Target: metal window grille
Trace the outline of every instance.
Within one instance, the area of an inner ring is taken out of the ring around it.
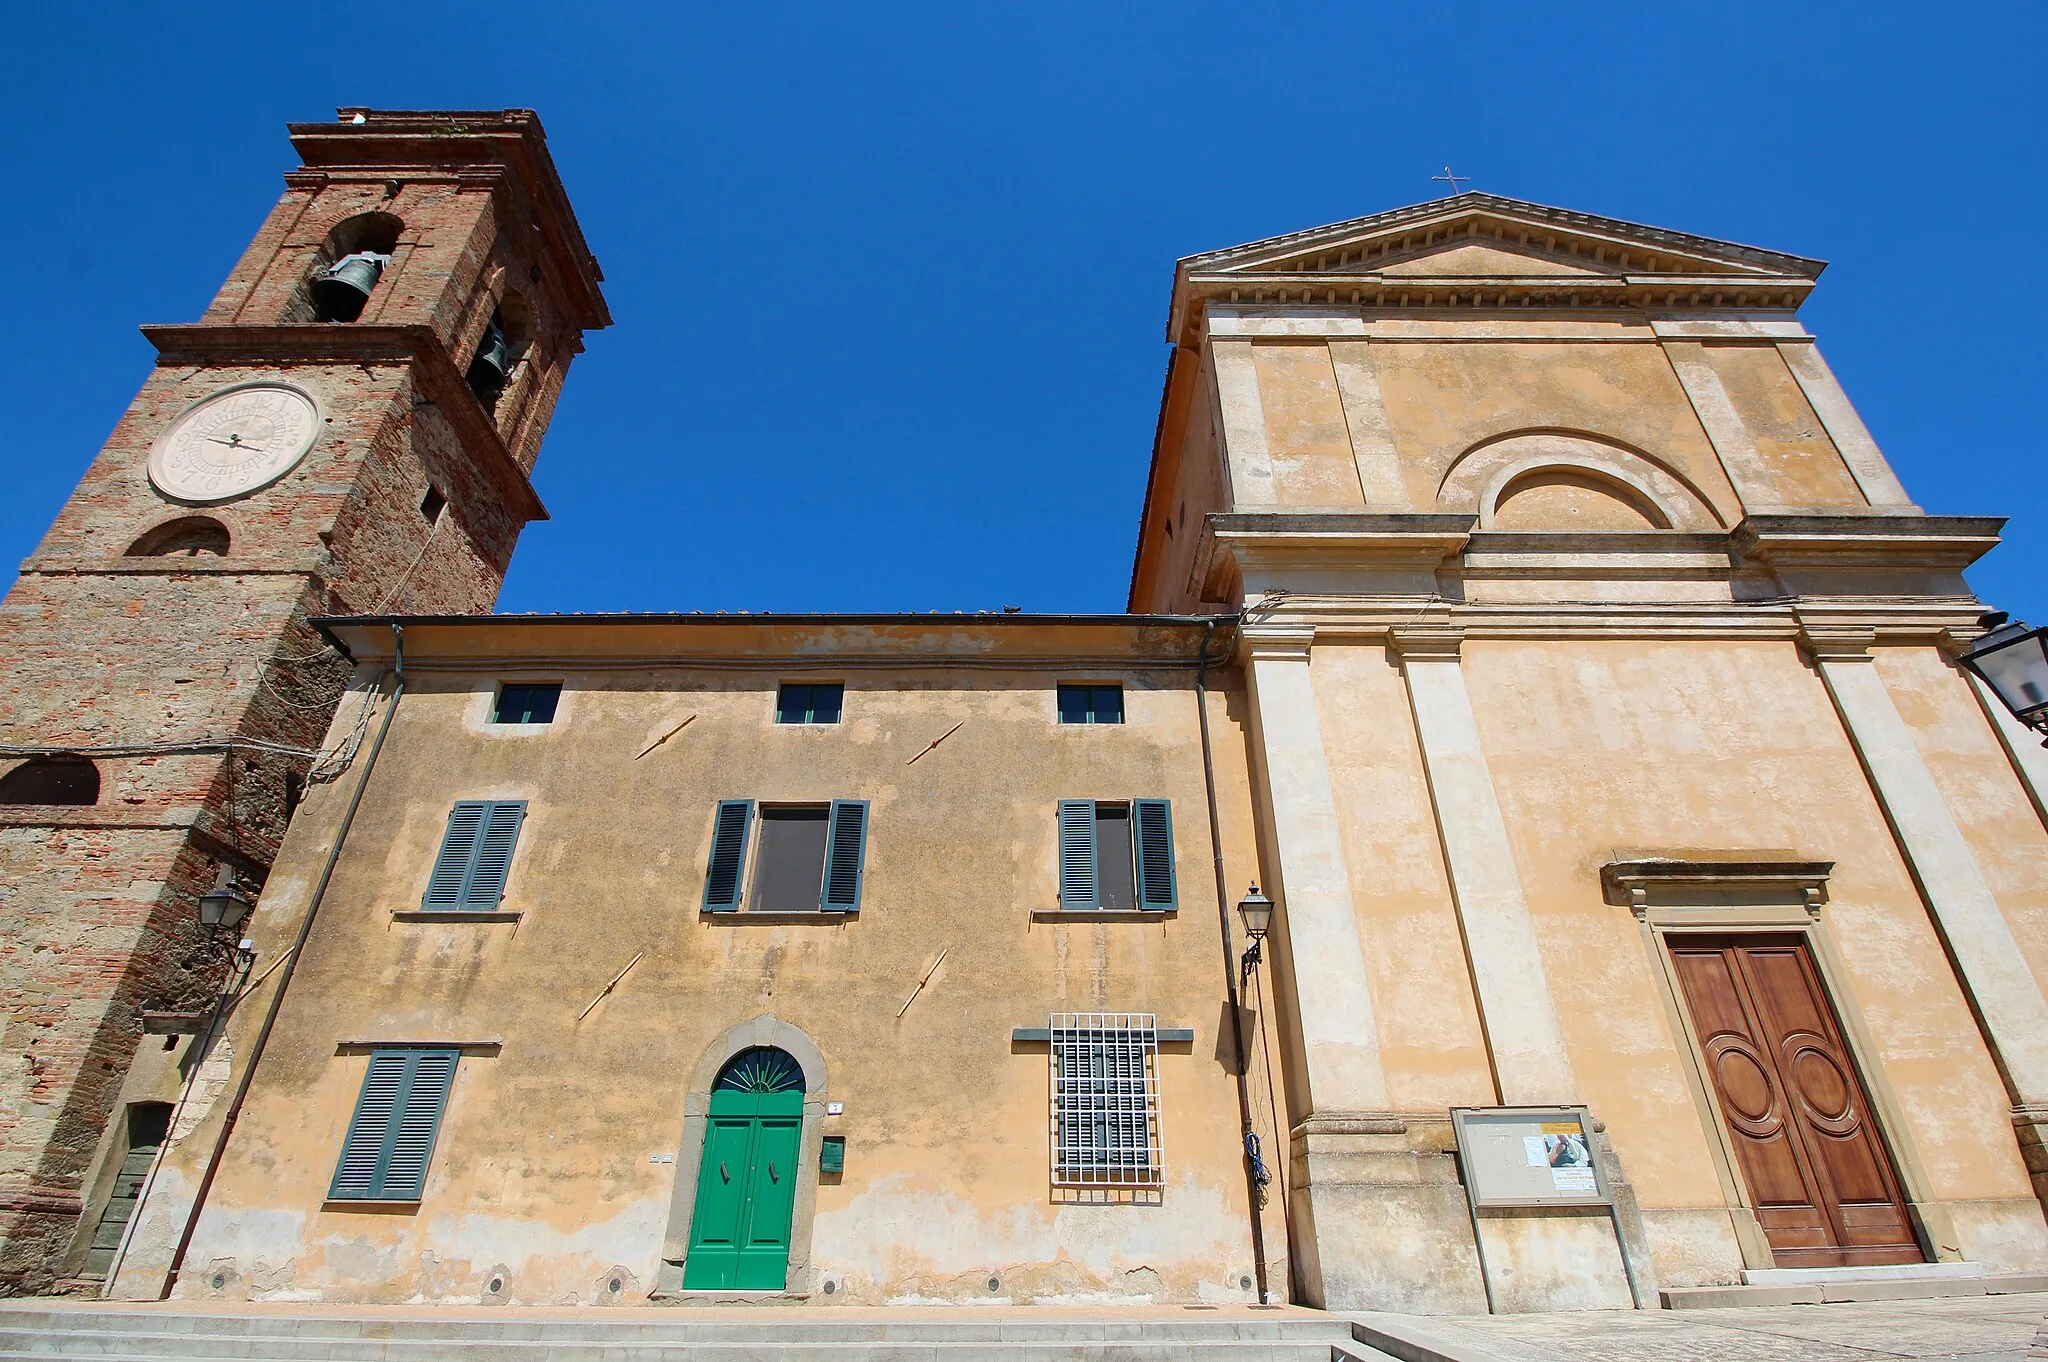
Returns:
[[[1054,1014],[1050,1018],[1053,1181],[1056,1185],[1090,1187],[1159,1187],[1164,1179],[1158,1097],[1157,1018],[1152,1014]]]

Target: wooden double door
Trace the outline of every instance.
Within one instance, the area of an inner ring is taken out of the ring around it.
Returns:
[[[719,1091],[712,1094],[684,1281],[686,1290],[782,1290],[786,1283],[803,1106],[802,1091],[771,1093]]]
[[[1819,1267],[1920,1262],[1924,1257],[1914,1235],[1897,1175],[1807,943],[1801,936],[1674,935],[1667,939],[1721,1116],[1752,1204],[1779,1267]]]

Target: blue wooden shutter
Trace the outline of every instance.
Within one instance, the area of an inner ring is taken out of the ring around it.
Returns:
[[[429,909],[453,909],[462,906],[463,894],[475,856],[480,835],[491,805],[486,801],[458,801],[451,812],[441,847],[435,861],[423,900],[423,907]]]
[[[509,867],[526,807],[525,801],[460,801],[454,806],[422,900],[423,909],[487,911],[496,909],[503,895]]]
[[[485,815],[470,875],[463,891],[462,908],[483,911],[496,910],[503,896],[510,865],[526,807],[525,801],[503,801],[490,804]]]
[[[708,861],[703,907],[707,911],[735,911],[740,905],[745,850],[754,806],[752,800],[725,800],[718,805],[714,822],[714,833]]]
[[[869,808],[868,801],[833,801],[828,832],[822,906],[827,911],[850,912],[859,910],[864,870],[864,847]]]
[[[451,1049],[414,1051],[409,1056],[411,1072],[407,1093],[393,1124],[383,1175],[376,1195],[382,1199],[416,1200],[421,1197],[428,1167],[451,1086],[459,1052]]]
[[[460,1052],[454,1049],[374,1051],[328,1195],[333,1200],[419,1200]]]
[[[1091,800],[1061,800],[1058,806],[1060,862],[1059,893],[1061,907],[1068,910],[1100,908],[1096,867],[1095,802]]]
[[[388,1131],[402,1096],[408,1075],[408,1053],[400,1051],[378,1051],[371,1056],[359,1100],[352,1117],[328,1196],[334,1200],[359,1200],[375,1197]]]
[[[1137,905],[1141,910],[1166,911],[1178,908],[1171,822],[1170,801],[1155,799],[1133,799],[1134,841],[1136,851]]]

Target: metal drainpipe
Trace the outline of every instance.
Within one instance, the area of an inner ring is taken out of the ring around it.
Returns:
[[[347,808],[251,1050],[241,1078],[212,1149],[158,1299],[168,1299],[177,1282],[207,1198],[296,969],[304,957],[304,949],[378,757],[406,687],[403,665],[403,626],[393,622],[395,685],[387,709],[364,763],[364,767]]]
[[[1209,645],[1219,618],[1209,618],[1201,646],[1195,684],[1216,895],[1222,939],[1227,994],[1236,1059],[1235,1076],[1245,1154],[1244,1161],[1258,1297],[1262,1304],[1271,1304],[1258,1181],[1249,1150],[1249,1137],[1255,1134],[1248,1080],[1249,1054],[1245,1040],[1239,991],[1238,966],[1230,923],[1230,904],[1221,843],[1214,765],[1206,702],[1206,670],[1210,664]],[[1243,618],[1241,610],[1228,618],[1234,624]]]

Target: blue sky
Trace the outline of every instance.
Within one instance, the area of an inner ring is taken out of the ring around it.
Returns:
[[[282,124],[331,117],[335,106],[537,108],[606,280],[615,322],[576,363],[535,478],[555,518],[526,531],[500,609],[1121,609],[1165,360],[1164,309],[1176,257],[1423,200],[1445,162],[1491,191],[1831,260],[1804,317],[1910,491],[1931,512],[2009,514],[2008,542],[1971,575],[1987,601],[2048,623],[2040,400],[2047,287],[2032,229],[2043,211],[2042,4],[1645,5],[532,5],[74,5],[10,7],[0,67],[0,143],[11,210],[0,215],[1,558],[26,557],[140,383],[153,356],[136,325],[196,319],[295,165]]]

